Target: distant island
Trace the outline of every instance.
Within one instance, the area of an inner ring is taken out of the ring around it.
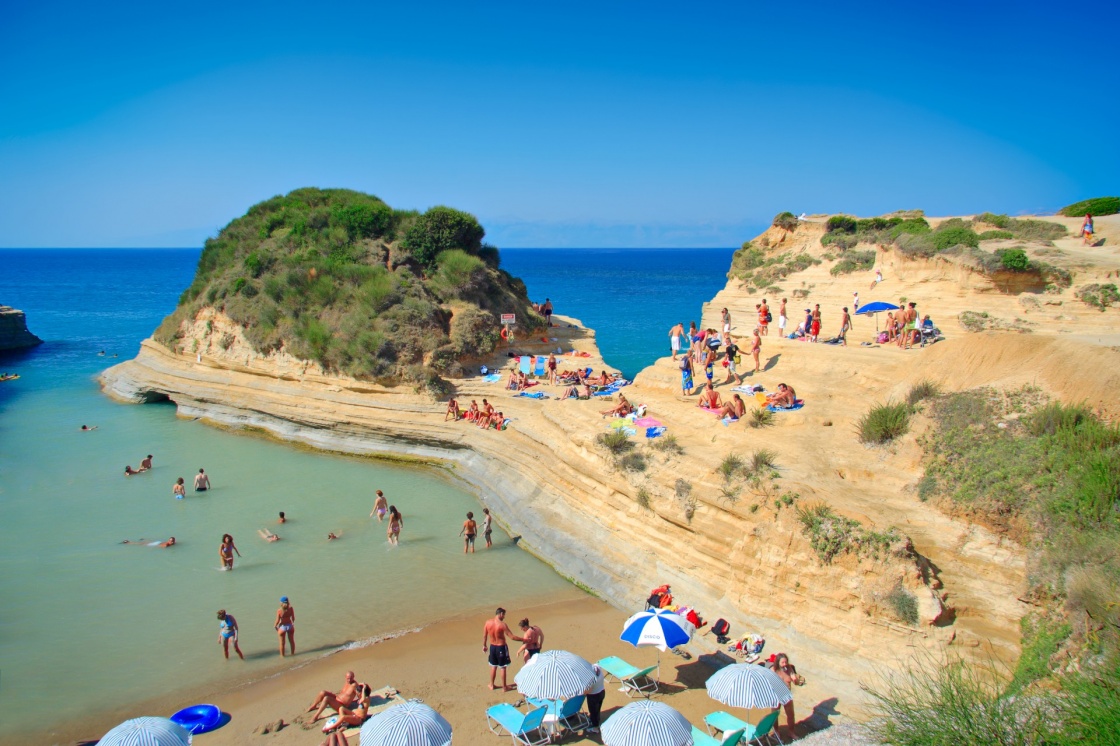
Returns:
[[[14,350],[28,348],[42,344],[42,340],[28,330],[24,312],[5,305],[0,305],[0,351]]]
[[[350,190],[305,188],[256,204],[206,242],[194,280],[181,297],[178,308],[159,327],[153,337],[174,352],[196,353],[201,336],[212,336],[215,322],[206,319],[205,335],[191,335],[204,310],[217,312],[242,328],[245,342],[258,354],[280,353],[320,364],[323,370],[389,386],[405,382],[438,397],[451,390],[443,377],[462,377],[464,365],[493,353],[500,339],[500,314],[513,313],[521,327],[532,330],[545,324],[527,299],[525,284],[501,269],[498,249],[483,242],[485,231],[474,216],[442,205],[420,212],[393,209],[376,197]],[[217,345],[229,350],[238,335],[228,330],[218,336]]]

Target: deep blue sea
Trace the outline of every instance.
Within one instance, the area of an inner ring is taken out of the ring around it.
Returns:
[[[46,343],[27,352],[0,354],[0,370],[22,376],[0,386],[0,743],[42,718],[73,721],[143,697],[176,695],[167,682],[184,689],[264,676],[291,664],[278,658],[272,624],[279,595],[289,595],[298,612],[300,657],[326,655],[340,647],[498,602],[512,608],[580,591],[507,539],[464,563],[455,534],[466,510],[479,510],[478,500],[439,474],[304,450],[227,432],[176,417],[174,405],[128,406],[101,395],[95,376],[113,364],[132,358],[193,278],[199,250],[0,250],[0,302],[26,311],[30,329]],[[558,313],[575,316],[595,329],[605,358],[629,376],[667,352],[667,330],[675,322],[699,319],[701,305],[723,287],[732,250],[564,250],[503,250],[503,267],[525,280],[533,300],[551,299]],[[238,617],[247,662],[231,669],[215,647],[217,608],[225,608]],[[400,548],[387,547],[383,527],[367,517],[379,486],[407,517]],[[369,567],[378,579],[376,593],[349,596],[340,610],[332,583],[338,567]],[[203,465],[217,488],[179,502],[170,495],[175,477],[191,477]],[[226,531],[234,535],[242,555],[232,573],[219,572],[217,546]],[[149,453],[156,455],[152,472],[126,479],[120,472]],[[175,535],[175,549],[120,545],[121,540],[160,540]],[[284,539],[271,545],[256,536],[266,526]],[[293,519],[281,527],[275,523],[279,509]],[[328,531],[342,534],[342,540],[326,544]],[[80,433],[81,424],[99,426],[94,432]],[[67,681],[65,696],[59,697],[58,680]]]

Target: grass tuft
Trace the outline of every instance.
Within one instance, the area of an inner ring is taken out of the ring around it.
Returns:
[[[758,429],[764,427],[774,425],[774,413],[765,407],[761,407],[749,411],[747,422],[748,426]]]
[[[685,452],[675,435],[669,434],[652,440],[650,443],[650,447],[655,450],[672,455],[680,455]]]
[[[909,422],[912,410],[909,404],[905,403],[893,404],[889,403],[875,405],[856,423],[860,441],[867,444],[881,444],[892,440],[906,433],[909,428]]]
[[[628,439],[626,435],[619,430],[612,430],[609,432],[599,434],[596,438],[597,443],[609,451],[612,455],[617,457],[629,452],[635,447],[634,443]]]
[[[936,397],[940,394],[941,390],[939,384],[929,379],[923,379],[911,387],[907,395],[907,403],[912,407],[924,400]]]
[[[900,581],[892,589],[883,599],[899,620],[912,626],[916,626],[919,621],[919,614],[916,596],[906,588]]]

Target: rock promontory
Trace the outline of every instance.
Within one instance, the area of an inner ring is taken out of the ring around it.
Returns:
[[[41,344],[42,340],[28,330],[24,312],[5,305],[0,305],[0,351],[14,350],[28,348]]]

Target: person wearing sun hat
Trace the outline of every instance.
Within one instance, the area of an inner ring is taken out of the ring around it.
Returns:
[[[276,621],[274,626],[278,633],[279,639],[279,648],[281,656],[285,657],[285,636],[290,648],[290,654],[295,656],[294,630],[295,614],[287,596],[280,597],[280,606],[277,612]]]

